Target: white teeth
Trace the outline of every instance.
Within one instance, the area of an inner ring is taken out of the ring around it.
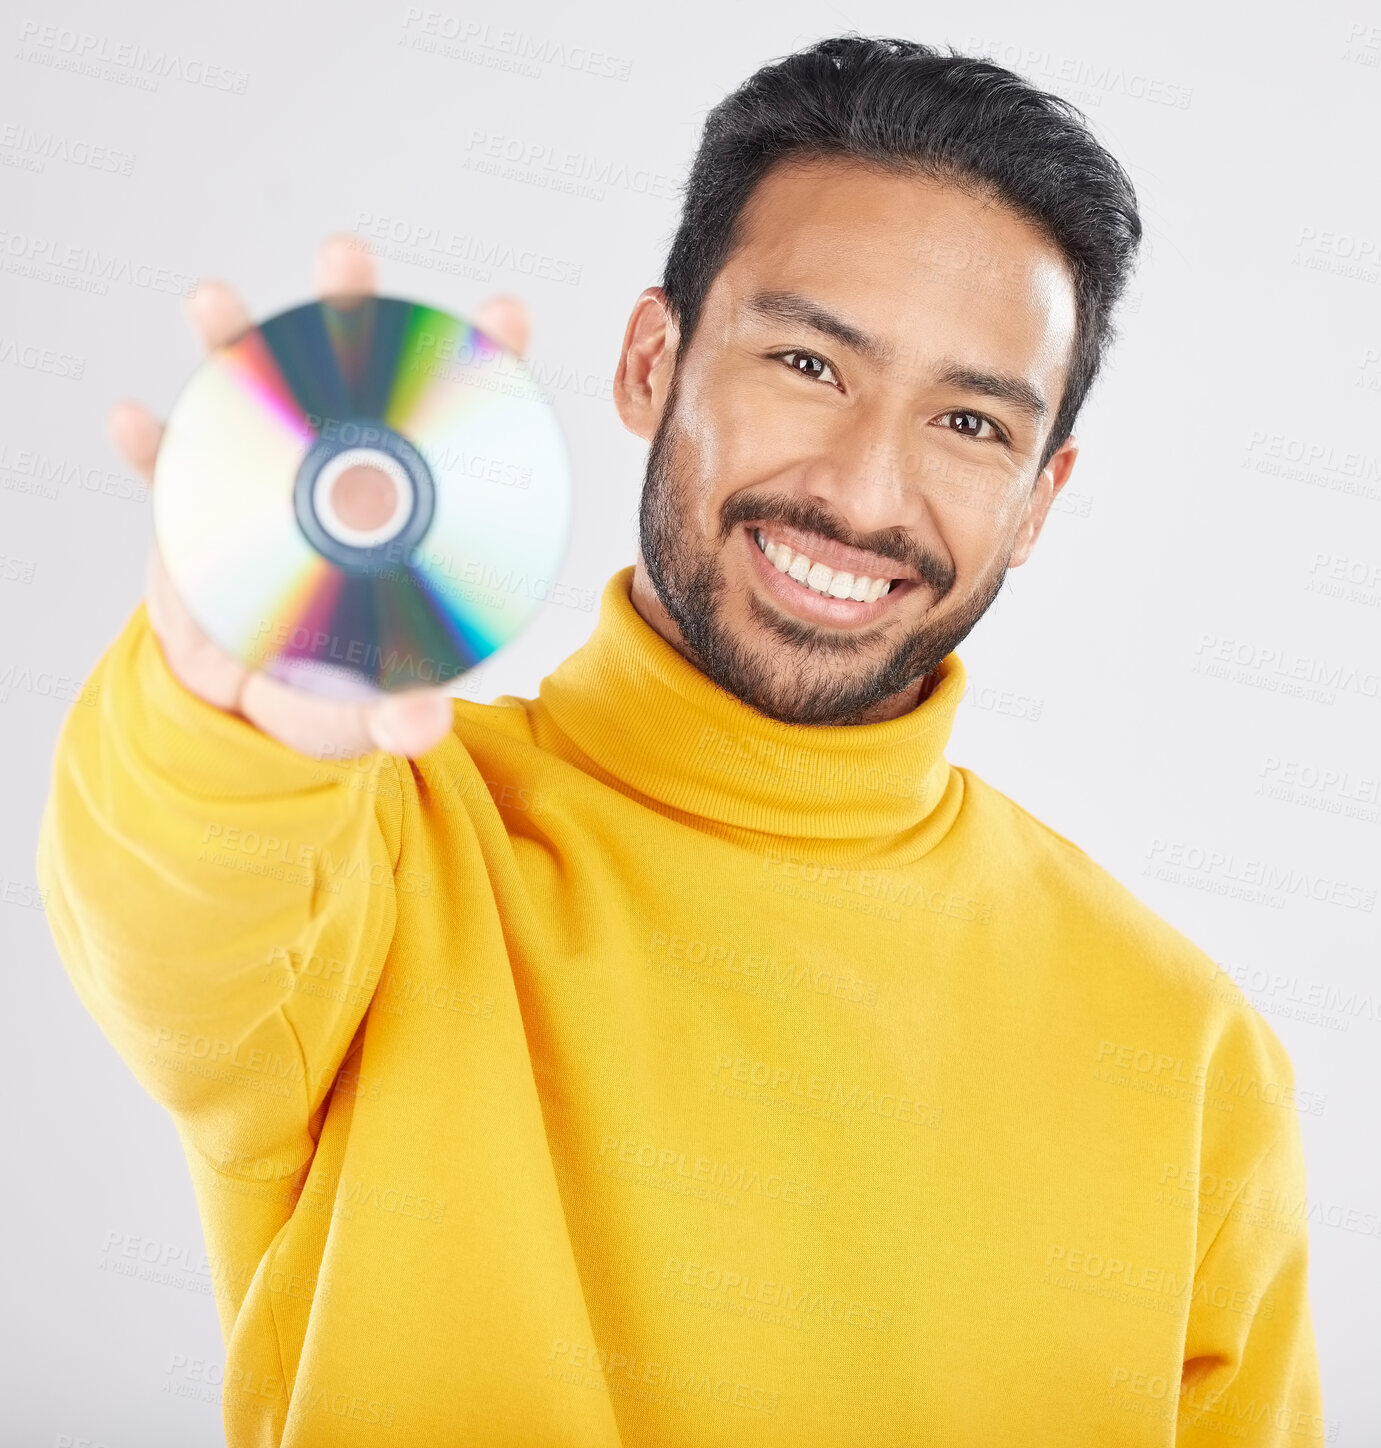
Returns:
[[[828,592],[831,597],[842,599],[850,597],[854,580],[852,574],[841,571],[833,575],[828,587]]]
[[[794,553],[787,545],[768,541],[762,529],[754,529],[754,538],[757,545],[778,572],[783,572],[821,595],[863,602],[873,602],[891,589],[890,578],[871,578],[861,575],[854,575],[842,570],[835,572],[823,564],[813,561],[803,554]]]

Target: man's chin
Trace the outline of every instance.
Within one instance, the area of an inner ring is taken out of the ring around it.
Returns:
[[[811,635],[824,635],[831,643],[823,644],[815,637],[800,639],[781,637],[777,630],[753,624],[743,627],[724,626],[717,620],[712,643],[707,634],[697,655],[698,667],[718,686],[758,712],[784,723],[804,725],[854,724],[896,692],[881,687],[882,670],[875,661],[865,664],[856,644],[847,649],[854,661],[852,669],[829,661],[838,657],[839,634],[810,625],[801,625]]]

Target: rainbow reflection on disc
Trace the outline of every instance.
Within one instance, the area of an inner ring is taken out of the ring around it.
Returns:
[[[449,681],[489,656],[526,626],[554,585],[569,531],[572,492],[568,454],[554,413],[520,358],[458,316],[391,296],[333,297],[280,312],[211,352],[179,396],[168,418],[155,465],[154,526],[170,579],[197,622],[220,647],[253,668],[314,694],[348,700]]]

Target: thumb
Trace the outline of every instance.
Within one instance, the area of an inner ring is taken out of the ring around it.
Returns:
[[[424,754],[441,742],[452,729],[453,711],[451,696],[442,689],[409,690],[389,697],[370,707],[365,720],[368,734],[378,748],[386,752],[411,758]]]

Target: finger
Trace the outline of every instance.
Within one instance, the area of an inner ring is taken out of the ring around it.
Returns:
[[[244,303],[237,293],[225,283],[214,279],[206,279],[198,282],[196,290],[186,303],[187,314],[207,350],[211,350],[239,336],[252,325],[252,319]]]
[[[443,689],[416,690],[378,702],[351,705],[307,694],[257,671],[246,679],[240,700],[241,711],[258,729],[303,754],[317,758],[348,759],[380,750],[413,758],[435,746],[451,729],[452,705]]]
[[[176,590],[156,543],[150,550],[146,573],[146,605],[150,623],[163,648],[165,659],[175,676],[194,694],[224,711],[235,712],[248,672],[244,665],[221,649],[198,625]]]
[[[499,294],[484,300],[476,310],[472,319],[477,328],[520,357],[526,355],[530,336],[530,315],[526,304],[518,297],[508,294]]]
[[[107,433],[114,446],[142,479],[151,484],[153,480],[156,457],[163,433],[163,426],[142,404],[126,399],[115,403],[108,412],[106,418]]]
[[[313,758],[349,759],[372,751],[376,747],[365,723],[366,705],[346,705],[338,701],[307,694],[260,672],[253,672],[245,681],[240,697],[240,712],[262,732],[282,742],[297,752]]]
[[[146,586],[148,616],[173,673],[192,692],[221,710],[240,713],[264,733],[311,757],[346,759],[380,750],[413,758],[429,751],[451,731],[452,699],[443,687],[414,690],[356,706],[304,693],[262,673],[252,671],[224,651],[200,628],[176,591],[156,545],[150,550]]]
[[[318,293],[324,297],[372,295],[377,291],[377,279],[374,259],[362,239],[349,233],[339,233],[327,238],[319,248],[315,262],[315,283]]]
[[[408,690],[371,706],[367,712],[367,724],[375,746],[388,752],[414,758],[429,751],[442,741],[453,728],[453,701],[444,687]]]

